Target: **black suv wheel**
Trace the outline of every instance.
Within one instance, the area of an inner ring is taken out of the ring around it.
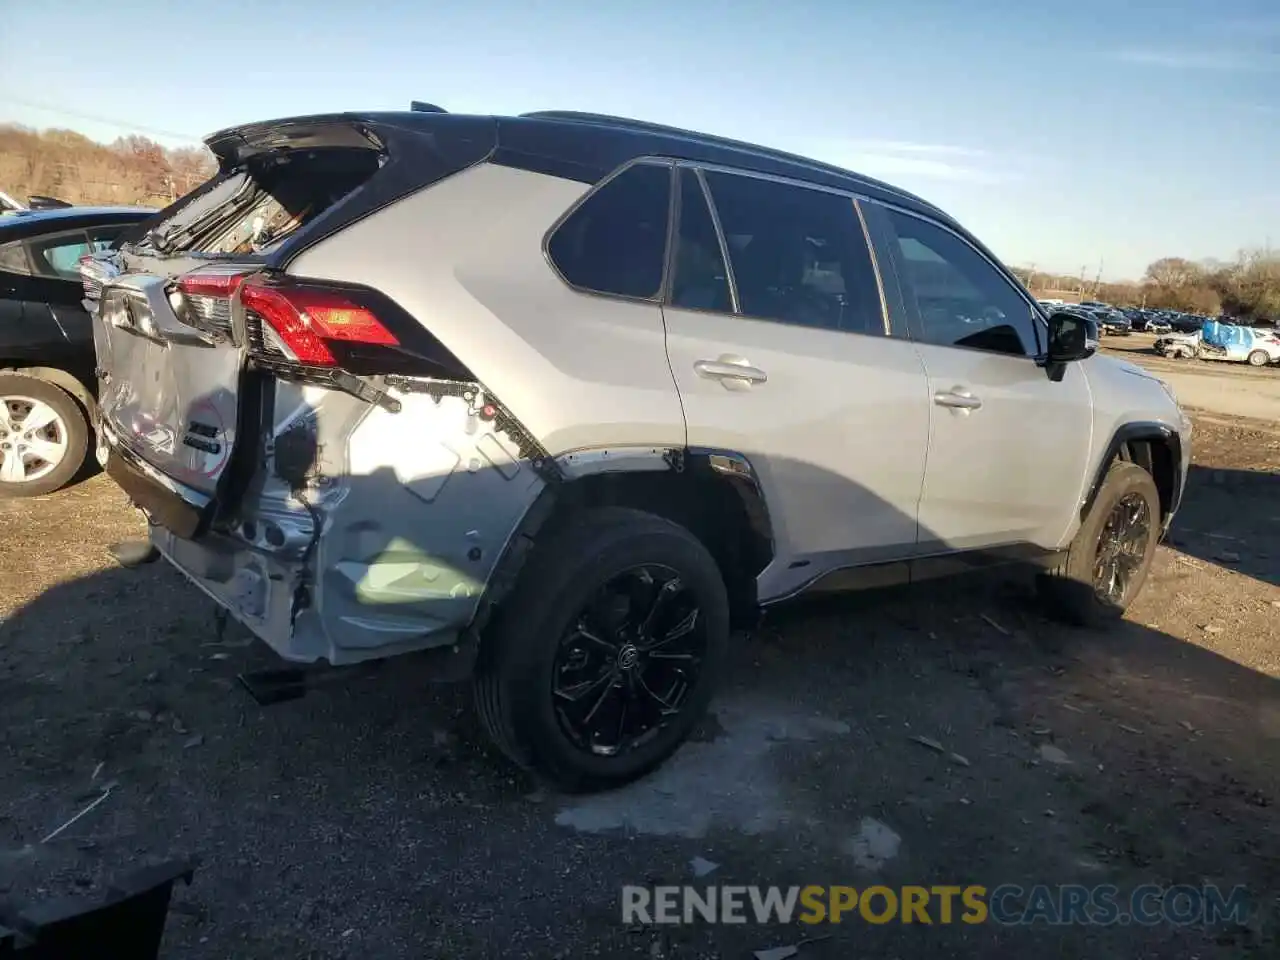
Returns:
[[[1053,611],[1069,621],[1083,626],[1098,626],[1120,618],[1141,589],[1153,561],[1160,534],[1161,511],[1158,492],[1152,475],[1133,462],[1115,461],[1108,470],[1098,494],[1061,564],[1039,579],[1040,592]]]
[[[686,529],[660,517],[631,509],[611,508],[587,511],[534,550],[521,579],[487,631],[476,681],[476,705],[489,734],[508,756],[567,790],[597,789],[623,784],[650,771],[679,747],[707,707],[728,641],[729,617],[726,590],[717,565],[703,544]]]

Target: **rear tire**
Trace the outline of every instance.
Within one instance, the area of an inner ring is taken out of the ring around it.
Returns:
[[[0,498],[25,498],[48,494],[66,485],[77,475],[84,463],[90,430],[84,410],[70,394],[48,381],[19,373],[0,374]],[[38,430],[23,430],[31,416],[40,417],[42,425]],[[14,463],[22,464],[20,474]]]
[[[496,745],[516,763],[541,775],[563,790],[579,791],[612,787],[634,780],[659,765],[681,745],[707,708],[728,645],[729,615],[727,592],[717,564],[704,545],[686,529],[663,518],[632,509],[606,508],[583,512],[536,547],[511,595],[502,604],[484,635],[474,686],[478,716]],[[640,731],[633,737],[623,736],[629,720]],[[616,719],[616,739],[609,729]]]
[[[1108,470],[1097,496],[1061,563],[1040,577],[1038,583],[1040,595],[1052,613],[1078,626],[1101,627],[1121,618],[1142,587],[1153,561],[1160,534],[1161,517],[1159,496],[1153,477],[1143,467],[1131,462],[1115,461]],[[1136,532],[1119,550],[1111,540],[1131,513],[1145,517],[1145,528],[1140,535]],[[1109,580],[1108,586],[1116,586],[1115,578],[1107,578],[1109,568],[1124,573],[1120,591],[1108,594],[1099,580]],[[1114,555],[1115,567],[1109,566]]]
[[[1247,355],[1247,361],[1249,365],[1257,367],[1262,367],[1270,363],[1270,356],[1264,350],[1256,350]]]

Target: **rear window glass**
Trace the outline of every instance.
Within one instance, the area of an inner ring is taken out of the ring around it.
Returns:
[[[548,254],[567,283],[581,290],[649,300],[658,296],[663,282],[672,170],[668,165],[636,164],[607,182],[580,205],[555,232],[548,243]]]
[[[150,231],[149,240],[161,253],[200,253],[216,255],[242,255],[268,252],[366,182],[379,169],[379,154],[372,150],[346,148],[291,152],[250,162],[249,168],[223,175],[217,183],[181,207]]]

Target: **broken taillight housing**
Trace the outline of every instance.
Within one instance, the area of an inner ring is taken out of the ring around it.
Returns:
[[[278,338],[280,344],[302,365],[314,367],[340,367],[338,356],[331,347],[337,343],[393,348],[399,346],[399,341],[379,320],[372,310],[335,290],[286,284],[271,285],[258,281],[250,281],[240,288],[240,301],[249,317],[268,325]]]
[[[240,282],[236,294],[243,313],[249,358],[276,373],[288,374],[293,369],[315,372],[337,370],[359,376],[390,374],[469,380],[474,378],[464,365],[420,323],[388,297],[369,287],[257,273]]]

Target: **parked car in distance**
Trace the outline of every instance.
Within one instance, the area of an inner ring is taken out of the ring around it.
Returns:
[[[81,304],[82,288],[76,262],[84,255],[106,247],[124,230],[151,215],[155,211],[130,208],[58,207],[17,211],[0,218],[0,497],[24,497],[48,493],[63,486],[80,471],[90,439],[90,415],[95,403],[94,346],[91,321]]]
[[[1247,363],[1252,366],[1261,367],[1280,362],[1280,336],[1274,328],[1207,320],[1197,332],[1186,334],[1174,334],[1157,339],[1152,348],[1160,355],[1176,359],[1198,358],[1204,360],[1213,360]]]
[[[1108,305],[1093,301],[1085,301],[1075,306],[1070,312],[1084,315],[1090,318],[1096,323],[1099,333],[1103,335],[1128,335],[1131,331],[1129,320],[1118,310]]]
[[[604,787],[639,777],[679,747],[705,708],[731,648],[730,626],[753,624],[760,608],[803,594],[922,579],[1005,559],[1038,564],[1045,598],[1059,614],[1086,624],[1117,618],[1137,594],[1181,496],[1190,456],[1189,423],[1166,385],[1139,367],[1097,354],[1091,323],[1063,311],[1047,317],[1009,270],[959,223],[931,203],[877,180],[766,148],[628,119],[558,111],[510,117],[452,115],[437,110],[300,117],[226,129],[205,141],[220,164],[215,180],[172,207],[142,235],[91,261],[103,382],[100,403],[108,472],[150,517],[152,542],[170,562],[287,660],[343,664],[423,650],[442,678],[472,677],[481,720],[506,754],[568,789]]]
[[[1280,339],[1274,327],[1260,327],[1246,322],[1213,320],[1206,320],[1201,330],[1198,355],[1203,359],[1243,362],[1256,367],[1263,367],[1280,361]]]
[[[1200,340],[1200,332],[1191,333],[1175,333],[1159,337],[1153,344],[1153,350],[1159,355],[1172,359],[1192,359],[1198,355]]]

